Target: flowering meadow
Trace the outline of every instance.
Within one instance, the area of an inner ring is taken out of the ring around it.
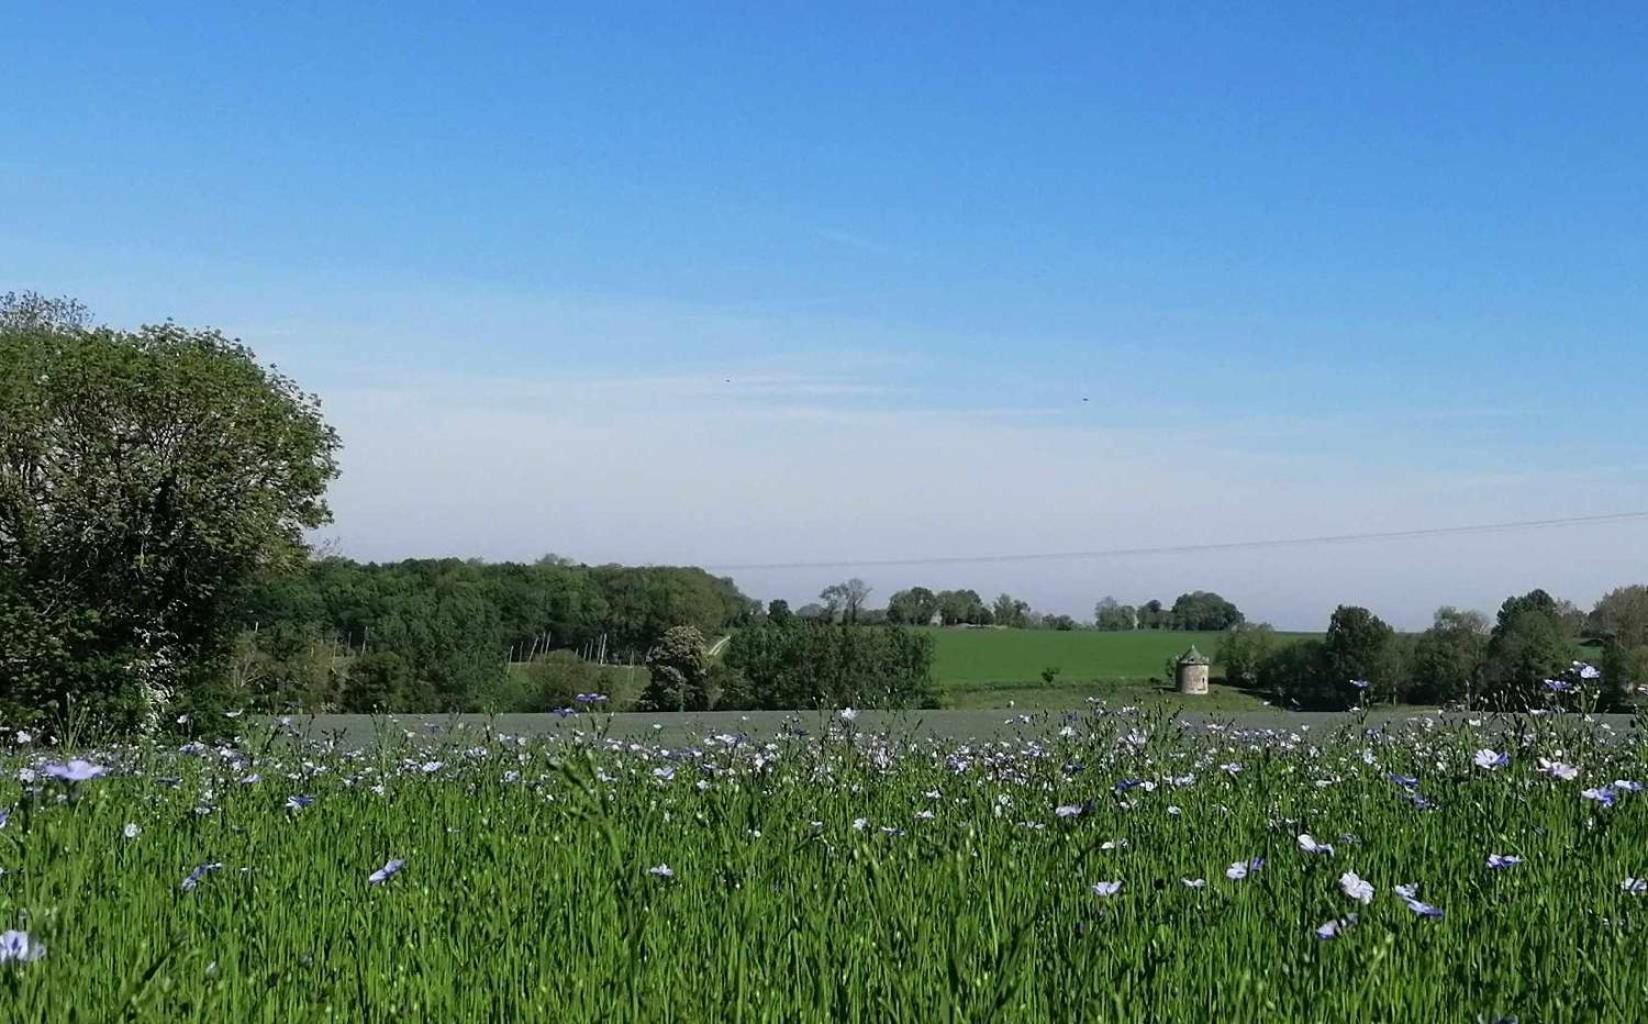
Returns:
[[[1462,722],[1345,720],[1335,728],[1241,729],[1099,706],[1078,714],[1024,717],[1012,735],[971,742],[867,730],[851,714],[795,716],[767,735],[617,738],[606,715],[583,713],[550,738],[526,738],[473,727],[389,725],[360,748],[298,734],[302,723],[245,723],[233,741],[63,750],[8,732],[0,792],[0,1020],[192,1021],[807,1020],[1634,1021],[1648,1008],[1648,756],[1636,731],[1564,716]]]

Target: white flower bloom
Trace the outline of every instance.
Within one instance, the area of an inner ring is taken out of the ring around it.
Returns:
[[[1372,902],[1375,890],[1371,884],[1351,871],[1346,871],[1339,879],[1339,884],[1345,895],[1366,905]]]

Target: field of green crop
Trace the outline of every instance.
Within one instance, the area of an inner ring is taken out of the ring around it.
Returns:
[[[603,716],[578,715],[544,738],[394,725],[360,748],[302,742],[285,727],[247,725],[235,741],[61,752],[11,744],[0,784],[0,1021],[803,1021],[1637,1021],[1648,998],[1648,802],[1648,751],[1633,731],[1554,717],[1445,726],[1350,720],[1343,728],[1180,731],[1166,716],[1096,710],[1037,719],[1038,731],[982,743],[870,733],[859,718],[812,716],[773,736],[608,737]]]
[[[944,706],[959,708],[1025,707],[1067,709],[1083,707],[1088,697],[1101,696],[1114,704],[1159,702],[1171,697],[1148,680],[1166,678],[1166,661],[1184,653],[1192,644],[1211,658],[1217,651],[1223,633],[1151,631],[1115,632],[999,629],[930,628],[935,644],[934,678]],[[1196,700],[1196,706],[1211,710],[1239,712],[1262,708],[1260,698],[1215,687],[1213,694]],[[1059,670],[1052,685],[1043,681],[1042,672],[1051,667]],[[1283,634],[1303,638],[1309,634]]]

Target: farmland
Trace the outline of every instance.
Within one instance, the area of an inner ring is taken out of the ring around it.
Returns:
[[[1115,702],[1147,703],[1172,698],[1150,679],[1164,679],[1167,660],[1185,652],[1193,644],[1210,657],[1216,653],[1223,633],[1160,631],[1111,632],[1004,629],[928,629],[935,642],[934,678],[944,706],[960,708],[1080,708],[1090,696],[1103,696]],[[1259,697],[1217,688],[1208,697],[1197,699],[1194,705],[1206,710],[1247,711],[1263,707]],[[1043,682],[1043,669],[1059,669],[1053,684]],[[1301,638],[1310,634],[1283,634]]]
[[[1294,718],[1291,729],[1178,729],[1162,716],[1100,709],[1026,719],[1023,729],[985,744],[872,730],[866,716],[808,715],[752,739],[730,729],[683,738],[642,728],[619,740],[607,715],[577,714],[537,738],[481,727],[379,722],[376,742],[317,743],[249,718],[235,741],[88,749],[83,763],[17,746],[4,756],[0,804],[12,809],[0,839],[0,998],[7,1020],[570,1020],[1458,1020],[1631,1021],[1647,997],[1648,833],[1648,759],[1623,727],[1556,717],[1445,725]]]

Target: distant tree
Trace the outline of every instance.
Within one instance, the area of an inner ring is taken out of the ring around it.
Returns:
[[[413,674],[405,659],[393,652],[377,652],[363,655],[353,661],[348,670],[341,690],[339,703],[342,711],[349,713],[378,713],[397,706],[413,687]]]
[[[794,612],[796,618],[808,621],[830,621],[833,617],[832,610],[825,605],[814,602],[803,605]]]
[[[1077,627],[1077,623],[1070,615],[1060,614],[1044,616],[1042,620],[1042,627],[1058,631],[1074,631]]]
[[[933,642],[929,634],[900,627],[853,627],[822,622],[797,622],[787,627],[762,625],[735,633],[724,660],[747,683],[736,699],[723,696],[722,705],[769,709],[826,708],[887,708],[932,706],[931,673]]]
[[[1028,602],[1014,598],[1010,594],[1002,593],[995,600],[992,607],[992,617],[996,625],[1014,628],[1025,628],[1029,623],[1031,609]]]
[[[645,662],[651,678],[642,698],[643,706],[650,709],[683,711],[708,709],[709,703],[705,685],[708,672],[704,635],[694,626],[679,626],[667,630],[659,642],[648,654]]]
[[[1353,682],[1368,682],[1374,697],[1393,701],[1399,698],[1400,664],[1394,657],[1393,643],[1395,630],[1366,608],[1340,605],[1332,614],[1324,642],[1324,667],[1327,677],[1321,682],[1328,694],[1340,693],[1346,706],[1356,703],[1359,693]]]
[[[788,624],[793,617],[790,607],[787,601],[783,599],[774,599],[768,603],[767,614],[768,620],[774,624],[782,626]]]
[[[318,401],[217,331],[192,331],[169,323],[128,332],[92,327],[78,302],[12,294],[0,300],[0,630],[0,713],[13,722],[66,711],[68,702],[116,727],[158,724],[167,704],[206,707],[221,699],[241,600],[258,578],[303,566],[306,533],[330,520],[323,492],[336,473],[337,437],[321,418]]]
[[[1258,665],[1259,686],[1273,695],[1277,703],[1284,707],[1302,710],[1340,710],[1353,706],[1356,699],[1355,691],[1342,681],[1336,682],[1330,667],[1324,642],[1312,639],[1278,646]]]
[[[78,300],[66,297],[48,297],[35,292],[27,291],[21,293],[9,291],[0,296],[0,334],[29,335],[70,335],[90,331],[94,325],[89,309]]]
[[[1571,626],[1560,604],[1543,590],[1535,590],[1525,595],[1509,598],[1503,603],[1488,642],[1483,682],[1483,696],[1490,706],[1505,709],[1521,709],[1542,704],[1545,699],[1544,680],[1559,677],[1571,667],[1575,647]]]
[[[1196,591],[1180,595],[1175,601],[1169,614],[1172,628],[1190,631],[1216,631],[1228,629],[1244,620],[1244,616],[1234,604],[1214,592]]]
[[[1095,626],[1102,631],[1130,631],[1138,627],[1138,611],[1133,606],[1119,604],[1114,597],[1107,596],[1095,604]]]
[[[1489,629],[1487,619],[1480,612],[1444,607],[1435,612],[1433,624],[1415,640],[1408,672],[1410,680],[1407,699],[1421,704],[1443,704],[1468,700],[1479,683],[1487,653]]]
[[[1634,585],[1615,589],[1599,600],[1588,619],[1588,627],[1597,634],[1614,639],[1623,649],[1630,650],[1648,646],[1648,586]]]
[[[1170,616],[1160,600],[1152,599],[1143,604],[1138,611],[1138,628],[1148,630],[1158,630],[1170,628]]]
[[[1240,623],[1233,627],[1220,641],[1214,660],[1223,667],[1226,682],[1241,687],[1253,687],[1259,685],[1261,665],[1280,647],[1280,642],[1270,624]]]
[[[974,590],[945,590],[937,595],[943,622],[947,625],[969,624],[974,625],[985,625],[993,622],[993,614]]]
[[[827,587],[818,596],[828,609],[832,618],[838,617],[848,623],[857,623],[860,612],[872,590],[863,580],[855,577]]]
[[[888,621],[895,624],[916,625],[928,625],[939,610],[939,599],[929,588],[918,586],[896,592],[889,600],[887,612]]]

